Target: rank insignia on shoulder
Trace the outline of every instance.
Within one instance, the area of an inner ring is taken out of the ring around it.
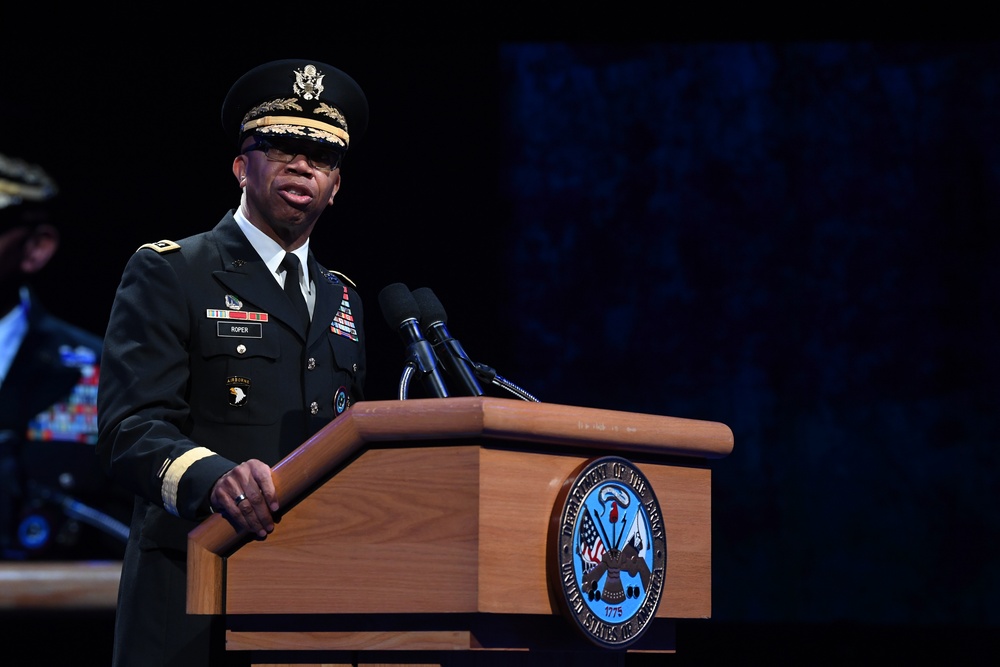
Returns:
[[[352,280],[342,273],[332,270],[325,270],[325,274],[328,281],[332,284],[337,284],[343,281],[349,284],[353,287],[357,288],[357,285]]]
[[[165,253],[180,250],[181,246],[175,242],[170,240],[161,240],[161,241],[143,244],[136,251],[146,248],[152,249],[159,253]]]

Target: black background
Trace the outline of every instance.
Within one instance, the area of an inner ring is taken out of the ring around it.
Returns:
[[[997,611],[997,335],[1000,49],[996,43],[934,40],[536,40],[475,30],[358,31],[349,38],[305,39],[305,25],[279,35],[259,16],[232,32],[195,23],[168,32],[56,31],[31,22],[32,49],[4,45],[0,85],[5,151],[45,164],[63,188],[65,244],[40,287],[51,309],[101,333],[126,258],[142,243],[206,230],[238,202],[230,137],[223,136],[218,113],[228,85],[249,68],[272,58],[314,57],[350,72],[367,92],[372,111],[369,133],[347,157],[341,192],[312,239],[320,260],[355,280],[367,305],[372,398],[394,397],[404,349],[379,314],[377,292],[391,282],[432,287],[449,311],[451,329],[476,361],[485,362],[544,401],[719,421],[735,431],[734,453],[713,464],[713,620],[681,623],[678,654],[662,660],[695,664],[867,664],[924,657],[977,664],[996,649]],[[87,636],[99,657],[110,638],[100,617]]]

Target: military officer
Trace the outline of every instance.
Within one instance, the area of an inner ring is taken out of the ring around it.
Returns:
[[[235,145],[231,171],[241,194],[238,207],[226,212],[210,230],[186,238],[154,241],[141,246],[128,260],[116,293],[105,338],[98,408],[100,432],[97,453],[113,480],[136,495],[119,593],[114,654],[116,667],[168,665],[191,667],[242,664],[239,652],[226,652],[220,618],[185,613],[187,534],[212,512],[222,513],[238,529],[263,539],[275,529],[275,513],[279,511],[270,468],[362,397],[366,370],[363,306],[352,281],[321,263],[310,245],[310,234],[341,188],[341,161],[367,130],[369,104],[360,86],[346,73],[328,64],[302,58],[267,62],[249,71],[232,85],[222,106],[222,126]]]

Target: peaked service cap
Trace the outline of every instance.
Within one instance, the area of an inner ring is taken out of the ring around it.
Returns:
[[[222,123],[226,133],[241,142],[249,133],[314,141],[346,153],[351,141],[358,141],[367,129],[369,110],[366,96],[356,81],[340,69],[318,61],[299,59],[285,59],[266,63],[249,70],[233,84],[224,101],[222,109]]]

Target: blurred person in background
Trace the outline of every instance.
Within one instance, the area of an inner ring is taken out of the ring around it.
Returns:
[[[49,312],[38,299],[33,284],[59,248],[57,184],[41,166],[0,153],[0,560],[40,560],[122,559],[132,498],[111,486],[93,450],[97,439],[97,395],[102,338]],[[66,295],[76,294],[76,286],[67,286]]]

